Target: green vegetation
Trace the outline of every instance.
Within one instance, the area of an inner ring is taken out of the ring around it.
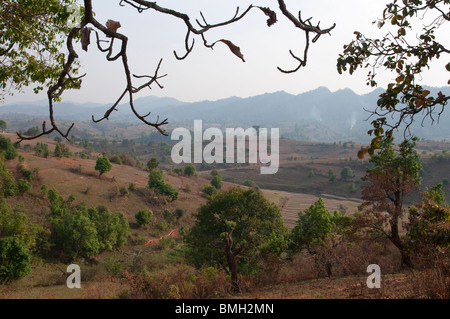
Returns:
[[[106,157],[99,157],[96,162],[95,169],[95,170],[99,171],[100,176],[104,174],[105,173],[110,171],[112,167],[112,165],[108,158]]]
[[[27,275],[31,273],[31,258],[29,253],[22,241],[15,237],[7,237],[3,238],[0,238],[0,282],[4,283],[13,280],[18,279]]]
[[[151,220],[153,216],[153,212],[147,209],[143,210],[138,211],[135,216],[136,221],[139,226],[144,226],[150,224]]]
[[[348,166],[347,166],[345,167],[344,167],[340,174],[342,179],[345,181],[346,181],[351,178],[355,177],[355,174],[352,169]]]
[[[239,290],[238,272],[239,267],[256,267],[263,253],[268,254],[279,255],[279,242],[284,243],[287,230],[284,226],[279,209],[274,205],[267,202],[261,194],[253,190],[244,190],[240,188],[234,188],[226,192],[210,197],[206,205],[203,205],[195,216],[196,221],[187,237],[189,249],[190,260],[198,266],[206,265],[210,266],[219,265],[225,268],[230,276],[232,285],[234,290]],[[278,249],[272,250],[274,245]]]
[[[159,169],[154,169],[150,171],[148,184],[149,188],[155,190],[157,193],[168,196],[173,201],[177,199],[178,197],[178,192],[175,188],[168,184],[164,182],[164,180],[163,171]]]
[[[146,165],[149,171],[153,170],[151,169],[156,169],[158,167],[159,163],[159,161],[155,158],[151,158],[147,163],[147,165]]]
[[[184,175],[188,176],[192,176],[196,175],[197,171],[196,172],[196,167],[193,165],[191,164],[189,164],[185,166],[184,171]]]
[[[50,150],[49,152],[48,146],[47,144],[38,142],[34,148],[34,150],[37,155],[40,155],[46,158],[50,155]]]
[[[48,193],[51,204],[51,212],[50,221],[52,225],[52,242],[60,253],[62,258],[66,258],[71,261],[77,258],[92,258],[99,253],[106,250],[112,250],[125,244],[129,233],[129,225],[123,214],[119,212],[111,212],[105,207],[101,206],[88,208],[84,205],[72,206],[74,198],[70,197],[66,200],[52,188]]]
[[[419,174],[422,168],[420,156],[415,149],[417,138],[413,138],[410,142],[406,140],[401,143],[398,151],[394,150],[393,139],[388,137],[380,146],[380,151],[370,159],[370,163],[373,164],[373,168],[367,168],[364,180],[369,183],[362,190],[363,207],[362,214],[364,227],[372,231],[383,231],[391,241],[400,251],[402,255],[402,263],[407,266],[411,266],[411,262],[405,248],[403,240],[400,234],[400,218],[405,214],[404,200],[405,196],[414,189],[418,189],[421,182]],[[391,225],[387,231],[382,225],[384,224]],[[387,214],[380,214],[380,212],[387,212]]]
[[[72,156],[72,152],[70,152],[69,148],[66,144],[62,143],[57,143],[56,147],[55,145],[54,156],[59,158],[66,157],[68,158]]]
[[[202,189],[202,192],[210,196],[211,196],[217,193],[217,189],[212,185],[204,185]]]

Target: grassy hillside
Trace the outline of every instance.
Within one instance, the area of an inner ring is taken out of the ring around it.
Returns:
[[[32,190],[22,195],[6,198],[9,205],[26,212],[32,222],[44,224],[50,213],[48,198],[39,192],[42,185],[55,189],[65,198],[74,195],[76,204],[84,202],[88,206],[105,206],[111,211],[121,211],[130,223],[130,236],[126,245],[116,250],[103,252],[90,261],[78,261],[82,266],[84,289],[67,289],[66,284],[66,264],[58,260],[33,259],[32,274],[8,285],[0,285],[0,298],[107,298],[168,297],[176,298],[177,294],[168,288],[178,282],[193,286],[192,290],[185,291],[183,296],[205,298],[230,296],[226,290],[217,290],[228,281],[222,273],[206,273],[186,264],[183,259],[183,243],[180,239],[180,230],[193,224],[192,214],[208,199],[200,190],[211,181],[211,167],[198,166],[198,175],[189,177],[176,175],[168,169],[178,167],[173,165],[162,165],[165,169],[164,180],[179,191],[179,198],[172,202],[148,189],[148,172],[138,165],[133,166],[113,164],[112,170],[101,176],[95,169],[95,158],[103,154],[76,144],[66,143],[72,153],[70,157],[56,158],[51,154],[46,158],[35,154],[34,147],[37,143],[46,143],[52,153],[57,143],[53,139],[41,138],[23,142],[18,152],[24,159],[23,164],[16,159],[7,162],[8,169],[19,179],[21,169],[38,170],[39,174],[32,182]],[[260,175],[258,165],[218,167],[220,173],[225,179],[223,190],[243,184],[248,180],[254,181],[266,198],[281,208],[284,221],[289,228],[295,227],[297,212],[311,206],[321,195],[330,211],[340,210],[346,214],[353,214],[360,203],[359,197],[360,179],[368,162],[356,159],[356,153],[360,146],[352,143],[342,144],[309,143],[282,139],[280,147],[281,160],[279,172],[274,175]],[[378,243],[364,247],[348,247],[339,252],[343,259],[348,259],[353,268],[340,270],[338,278],[345,276],[342,280],[323,279],[321,274],[316,272],[312,258],[302,256],[285,265],[276,276],[266,275],[256,281],[252,276],[243,277],[244,286],[249,287],[241,298],[336,298],[382,297],[399,298],[405,297],[405,289],[388,289],[376,296],[363,287],[361,276],[345,277],[353,273],[365,274],[361,266],[374,261],[383,265],[387,272],[398,272],[398,255],[389,243]],[[434,185],[450,176],[450,161],[446,150],[450,149],[449,143],[422,142],[417,146],[424,159],[423,187]],[[151,295],[130,294],[134,291],[145,291],[135,277],[142,272],[151,273],[155,281],[151,283]],[[134,216],[141,209],[150,209],[155,215],[150,226],[138,227]],[[340,173],[344,166],[352,167],[355,177],[347,181],[341,180]],[[388,279],[393,285],[408,284],[409,280],[403,275]],[[177,218],[169,220],[166,211],[181,212]],[[331,168],[337,176],[336,182],[330,182],[328,173]],[[353,182],[359,191],[353,193],[349,187]],[[137,158],[144,162],[148,159],[148,154]],[[443,189],[450,194],[450,186],[446,183]],[[412,287],[408,286],[408,293],[415,295]],[[14,134],[3,134],[14,141]],[[89,158],[83,156],[88,151]]]

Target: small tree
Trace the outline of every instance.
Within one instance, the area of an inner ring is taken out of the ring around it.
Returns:
[[[0,129],[3,134],[7,128],[7,124],[4,120],[0,120]]]
[[[387,138],[380,144],[380,151],[371,157],[370,161],[373,165],[373,168],[366,168],[366,174],[362,179],[368,183],[362,190],[362,195],[363,203],[361,208],[360,226],[369,230],[371,234],[377,233],[386,237],[400,250],[402,257],[402,265],[411,266],[410,259],[405,248],[404,244],[400,231],[400,220],[405,213],[404,202],[405,196],[413,190],[419,188],[421,180],[419,173],[422,168],[420,156],[414,149],[418,138],[414,138],[410,141],[406,140],[401,143],[398,152],[393,148],[393,138]]]
[[[31,190],[32,186],[30,182],[24,179],[20,179],[17,184],[18,191],[20,195],[22,195],[26,192]]]
[[[214,176],[213,177],[217,175],[219,175],[219,173],[217,169],[213,169],[210,174],[212,175],[210,176]]]
[[[151,158],[147,163],[147,167],[149,171],[150,171],[157,168],[159,164],[159,161],[155,158]]]
[[[185,165],[184,171],[184,175],[189,176],[194,176],[196,173],[196,167],[194,165],[190,164],[186,166]]]
[[[329,177],[329,181],[331,182],[335,182],[336,180],[336,175],[332,169],[330,169],[328,173]]]
[[[210,196],[211,196],[216,193],[217,193],[217,189],[212,185],[204,185],[202,189],[202,192]]]
[[[351,229],[353,218],[344,216],[340,213],[336,212],[332,214],[325,208],[325,204],[322,198],[318,198],[320,199],[304,211],[298,212],[299,218],[295,226],[290,235],[290,248],[292,252],[297,252],[306,249],[309,254],[313,255],[317,268],[325,267],[326,272],[328,276],[332,276],[332,268],[337,259],[335,255],[335,248],[348,238],[347,236]]]
[[[59,158],[66,157],[70,157],[72,154],[69,149],[68,146],[63,143],[57,143],[57,145],[55,147],[54,155]]]
[[[348,166],[346,166],[341,172],[341,178],[345,181],[346,181],[350,178],[354,177],[355,175],[355,174],[352,169]]]
[[[107,157],[99,157],[96,162],[95,169],[95,170],[99,171],[100,175],[100,176],[105,173],[111,170],[112,166],[112,165]]]
[[[217,175],[213,177],[211,181],[211,185],[215,187],[217,189],[221,189],[223,185],[222,178],[220,175]]]
[[[195,216],[196,220],[186,239],[189,249],[189,257],[197,266],[210,265],[221,265],[230,276],[232,286],[235,291],[239,291],[239,283],[238,279],[239,267],[259,264],[263,246],[265,254],[270,253],[277,255],[281,253],[279,249],[285,241],[287,230],[284,226],[279,208],[265,199],[261,194],[252,189],[246,190],[236,187],[226,192],[210,197],[207,203],[201,207]],[[277,245],[271,245],[270,242],[277,242]],[[269,248],[278,248],[273,250]]]
[[[145,210],[140,210],[140,211],[136,213],[135,217],[136,221],[139,226],[144,226],[150,224],[151,220],[151,219],[153,216],[153,212],[147,209],[143,209]]]

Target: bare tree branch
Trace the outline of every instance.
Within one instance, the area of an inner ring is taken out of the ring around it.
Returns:
[[[118,104],[127,96],[129,107],[138,119],[147,125],[155,128],[162,134],[167,135],[163,127],[169,123],[167,119],[160,121],[158,115],[155,121],[149,121],[150,112],[144,115],[139,114],[135,108],[133,95],[146,88],[151,89],[151,84],[156,84],[159,88],[163,88],[159,81],[168,74],[159,75],[162,60],[161,58],[153,75],[140,75],[132,74],[128,62],[127,50],[128,46],[128,37],[116,31],[120,26],[119,22],[110,20],[104,25],[95,19],[92,7],[92,0],[84,0],[84,17],[79,26],[72,29],[68,35],[66,44],[69,54],[57,82],[47,90],[49,108],[50,128],[46,128],[46,122],[42,126],[42,133],[32,137],[24,136],[18,132],[19,141],[33,139],[53,132],[57,132],[67,139],[74,125],[73,123],[65,133],[60,130],[54,118],[54,102],[58,100],[66,88],[81,86],[81,78],[85,76],[75,77],[69,73],[78,56],[73,46],[73,42],[81,32],[82,48],[87,51],[90,41],[91,30],[95,32],[96,45],[100,52],[105,53],[106,61],[121,61],[126,80],[126,85],[122,93],[100,119],[96,119],[92,114],[92,121],[96,123],[109,119],[113,111],[117,111]],[[184,60],[192,51],[195,44],[195,36],[200,36],[205,47],[213,49],[214,45],[219,42],[225,43],[235,55],[245,61],[239,47],[227,39],[221,39],[209,44],[205,35],[209,30],[229,25],[237,22],[244,18],[253,8],[259,8],[268,18],[267,23],[269,27],[278,21],[276,13],[270,9],[251,5],[241,12],[238,6],[234,14],[229,20],[210,24],[204,14],[200,12],[201,19],[195,19],[197,26],[192,25],[189,15],[167,8],[161,7],[155,2],[140,0],[120,0],[118,5],[123,6],[128,5],[136,9],[140,14],[147,10],[151,10],[174,17],[183,21],[186,27],[186,34],[184,44],[186,52],[180,56],[174,49],[173,53],[178,60]],[[320,23],[312,26],[311,19],[303,20],[300,15],[297,19],[288,11],[283,0],[278,0],[280,10],[294,25],[305,33],[306,43],[302,58],[297,57],[290,49],[291,56],[299,62],[299,67],[289,71],[278,68],[281,72],[288,73],[295,72],[306,65],[308,52],[311,43],[315,43],[322,34],[328,34],[335,26],[321,30]],[[147,79],[143,84],[135,86],[132,79]],[[310,42],[310,33],[315,36]],[[101,39],[102,35],[109,40]],[[106,46],[101,44],[106,42]]]

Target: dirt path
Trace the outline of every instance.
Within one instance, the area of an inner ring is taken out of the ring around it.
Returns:
[[[160,243],[158,242],[164,238],[168,238],[170,237],[177,238],[179,235],[179,229],[175,229],[173,230],[172,230],[166,235],[159,238],[151,239],[149,239],[145,245],[146,246],[152,246],[158,243]]]

